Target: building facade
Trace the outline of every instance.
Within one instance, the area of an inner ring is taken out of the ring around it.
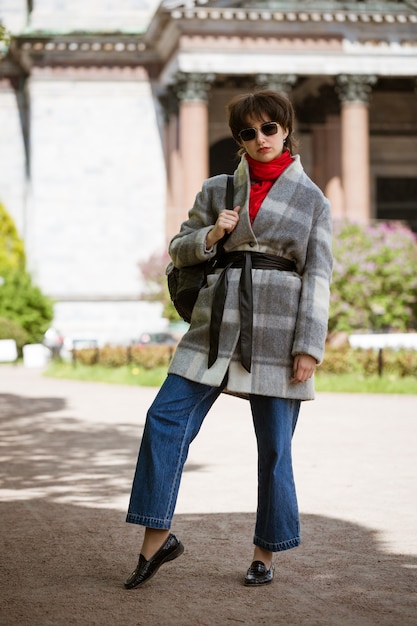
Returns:
[[[15,220],[26,244],[30,268],[38,284],[56,300],[56,323],[66,334],[118,340],[161,325],[158,307],[137,300],[141,289],[138,263],[164,247],[184,219],[204,178],[222,172],[232,172],[236,164],[236,147],[225,122],[225,105],[235,94],[264,87],[275,88],[289,95],[296,109],[299,150],[305,169],[330,199],[335,219],[343,217],[365,223],[375,219],[402,219],[417,230],[417,2],[309,1],[164,0],[159,6],[140,0],[121,0],[117,2],[38,0],[0,0],[0,18],[15,38],[0,64],[0,199]]]

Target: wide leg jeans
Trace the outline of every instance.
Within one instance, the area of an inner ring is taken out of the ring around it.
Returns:
[[[205,417],[224,387],[212,387],[191,381],[170,373],[162,386],[148,412],[137,462],[126,521],[158,529],[169,529],[172,522],[184,465],[188,454],[189,446],[198,433]],[[254,540],[254,544],[266,550],[275,552],[295,547],[300,543],[299,515],[292,466],[291,444],[299,413],[300,401],[287,399],[250,395],[250,402],[258,449],[258,504]]]

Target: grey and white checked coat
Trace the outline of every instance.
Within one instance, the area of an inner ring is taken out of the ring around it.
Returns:
[[[228,370],[227,390],[245,397],[250,393],[268,396],[306,400],[314,398],[314,382],[312,378],[305,383],[291,384],[293,356],[304,353],[311,355],[320,363],[323,357],[328,318],[329,294],[332,266],[331,239],[331,215],[328,201],[303,170],[299,157],[295,156],[293,161],[274,184],[266,197],[252,226],[249,217],[250,178],[246,158],[242,158],[234,174],[234,206],[241,205],[239,223],[225,244],[225,252],[246,250],[279,255],[295,261],[297,272],[253,269],[253,337],[251,374],[240,365],[239,350],[240,319],[239,312],[239,280],[241,269],[230,269],[228,290],[220,335],[218,360],[208,370],[209,330],[213,290],[220,270],[208,277],[208,286],[201,291],[194,309],[190,327],[180,342],[168,371],[207,385],[220,386]],[[215,223],[219,212],[225,208],[226,175],[219,175],[205,181],[185,222],[170,244],[169,251],[174,264],[179,267],[199,263],[214,256],[216,249],[206,250],[205,241],[207,234]]]

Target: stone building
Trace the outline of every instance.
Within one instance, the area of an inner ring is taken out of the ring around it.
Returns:
[[[115,340],[133,338],[138,332],[161,326],[158,307],[137,300],[141,289],[138,261],[163,248],[185,218],[204,177],[234,170],[236,149],[225,122],[225,105],[234,94],[267,86],[287,93],[295,105],[301,158],[306,170],[331,200],[333,216],[365,222],[375,219],[402,219],[417,230],[417,1],[260,0],[165,0],[159,5],[146,0],[27,0],[0,0],[0,19],[15,37],[0,64],[0,198],[15,220],[26,244],[30,269],[43,290],[56,299],[56,324],[65,334]]]

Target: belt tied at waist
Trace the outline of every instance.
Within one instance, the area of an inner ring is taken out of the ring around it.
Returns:
[[[237,252],[226,253],[220,257],[215,267],[224,268],[219,277],[215,287],[214,292],[209,334],[210,342],[208,364],[209,368],[214,364],[218,357],[220,329],[225,305],[228,283],[228,269],[233,268],[242,268],[239,285],[240,337],[241,359],[242,366],[249,372],[251,371],[252,347],[253,315],[252,269],[261,269],[287,271],[295,271],[296,267],[295,262],[280,256],[248,251],[241,251]]]

